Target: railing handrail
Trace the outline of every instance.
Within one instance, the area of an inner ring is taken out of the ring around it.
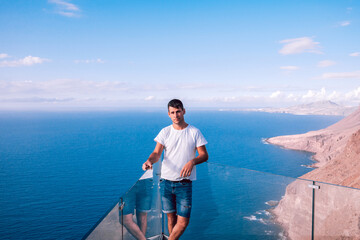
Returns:
[[[315,180],[311,179],[307,179],[299,177],[292,177],[285,175],[281,174],[277,174],[269,172],[265,172],[258,170],[251,169],[235,166],[227,165],[222,163],[212,162],[207,161],[206,163],[209,164],[233,168],[240,169],[248,171],[254,172],[271,175],[275,176],[279,176],[294,179],[299,180],[308,181],[312,183],[314,181],[317,183],[325,184],[334,186],[339,187],[347,188],[351,189],[358,190],[360,191],[360,188],[358,188],[347,186],[331,183]]]

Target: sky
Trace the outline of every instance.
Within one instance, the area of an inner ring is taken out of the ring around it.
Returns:
[[[182,99],[187,107],[209,108],[283,107],[328,100],[347,106],[358,106],[360,102],[360,0],[297,0],[292,1],[186,0],[101,0],[0,0],[0,110],[109,110],[141,108],[151,109],[165,106],[170,99],[177,98]]]

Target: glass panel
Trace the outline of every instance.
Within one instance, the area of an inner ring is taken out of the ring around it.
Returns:
[[[140,239],[160,239],[162,232],[162,219],[160,210],[161,208],[159,188],[158,187],[159,177],[157,174],[153,174],[153,170],[148,170],[125,195],[121,198],[119,203],[113,208],[109,212],[94,228],[84,239],[121,239],[125,240]],[[154,166],[155,170],[157,168],[155,164]]]
[[[83,239],[95,240],[104,239],[121,239],[122,232],[121,231],[121,226],[119,220],[119,204],[117,203],[103,218]]]
[[[307,181],[238,168],[209,163],[199,166],[197,175],[198,179],[193,186],[193,202],[192,213],[190,223],[182,238],[183,239],[283,239],[289,233],[300,237],[292,239],[310,239],[311,235],[311,217],[312,205],[311,196],[312,191],[308,186],[311,182]],[[304,210],[300,215],[298,209]],[[298,225],[304,226],[298,229]],[[275,222],[281,223],[281,226]]]
[[[307,240],[311,239],[312,233],[312,186],[312,182],[310,181],[299,179],[297,179],[287,186],[285,194],[281,199],[279,203],[275,208],[274,211],[276,218],[276,222],[282,226],[282,233],[280,233],[281,238],[299,240],[305,239]]]
[[[315,231],[315,240],[348,239],[360,239],[360,189],[350,188],[334,185],[316,182],[320,189],[315,190]]]
[[[182,240],[193,239],[286,239],[311,239],[312,205],[312,181],[297,179],[211,163],[199,165],[197,169],[198,180],[193,183],[193,194],[192,211],[189,225],[181,238]],[[163,233],[168,236],[167,223],[167,217],[161,213],[161,207],[159,185],[159,173],[152,175],[149,170],[122,198],[124,206],[120,212],[117,204],[103,219],[86,239],[144,239],[144,234],[147,239],[161,239]]]
[[[159,212],[160,206],[158,202],[159,197],[158,184],[155,184],[152,175],[152,171],[148,171],[123,198],[124,207],[120,213],[120,222],[122,222],[124,227],[124,240],[137,239],[142,239],[155,237],[161,235],[161,213]]]

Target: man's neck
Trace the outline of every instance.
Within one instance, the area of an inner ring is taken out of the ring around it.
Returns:
[[[173,125],[174,129],[178,130],[182,130],[186,128],[186,127],[189,125],[185,122],[177,124],[173,123]]]

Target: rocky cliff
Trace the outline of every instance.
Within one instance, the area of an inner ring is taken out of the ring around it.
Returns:
[[[343,119],[335,124],[328,127],[328,128],[316,131],[312,131],[304,134],[294,135],[282,136],[271,138],[267,140],[269,143],[282,146],[289,149],[307,151],[316,154],[313,156],[314,160],[319,161],[313,167],[319,167],[323,166],[330,161],[339,155],[344,149],[349,139],[356,131],[360,129],[360,108],[354,112],[347,117]]]
[[[316,184],[321,188],[315,190],[315,233],[316,239],[360,239],[360,189],[352,189],[355,188],[360,188],[360,107],[357,111],[335,124],[325,129],[304,134],[289,136],[285,136],[268,139],[268,142],[292,149],[309,151],[315,153],[315,159],[320,161],[316,164],[318,168],[306,174],[292,183],[287,187],[285,195],[274,210],[275,218],[285,229],[289,238],[294,240],[301,239],[310,239],[311,233],[312,203],[312,193],[313,189],[309,187],[313,181],[317,181]],[[342,187],[334,185],[321,183],[323,182],[346,186]]]
[[[360,130],[352,134],[345,147],[342,151],[338,156],[323,167],[314,170],[308,173],[301,177],[301,178],[324,182],[356,188],[360,188]]]

